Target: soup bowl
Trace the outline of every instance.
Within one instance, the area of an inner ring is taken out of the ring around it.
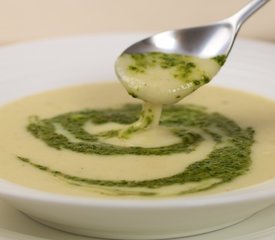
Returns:
[[[69,232],[89,236],[114,239],[161,239],[194,235],[220,229],[238,222],[269,206],[275,202],[275,179],[250,187],[223,193],[200,196],[194,196],[157,199],[109,199],[72,196],[46,192],[32,189],[10,182],[4,179],[0,179],[0,197],[15,208],[40,222],[49,226]],[[0,104],[3,105],[13,100],[39,92],[63,86],[114,79],[113,66],[116,57],[129,44],[145,36],[144,34],[128,34],[124,35],[113,35],[87,36],[63,39],[48,40],[2,48],[0,54],[1,71],[0,76]],[[275,83],[270,80],[275,53],[275,48],[272,44],[252,42],[243,40],[238,42],[224,69],[211,84],[243,90],[261,95],[271,99],[275,99],[274,93],[270,90],[275,88]],[[113,43],[112,49],[104,52],[98,52],[98,49],[108,49],[111,38]],[[264,68],[254,68],[261,66]]]
[[[208,232],[226,227],[241,221],[255,213],[274,203],[275,195],[274,191],[275,181],[247,189],[224,194],[218,194],[214,196],[157,200],[113,200],[84,198],[58,195],[34,190],[19,186],[3,180],[0,180],[0,196],[17,209],[25,213],[32,218],[46,225],[69,232],[88,236],[112,239],[162,239],[187,236]]]

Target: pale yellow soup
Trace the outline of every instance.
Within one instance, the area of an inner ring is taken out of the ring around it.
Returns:
[[[115,66],[116,72],[121,82],[128,92],[132,95],[147,102],[157,104],[172,104],[176,103],[197,89],[211,80],[218,72],[221,66],[215,59],[199,58],[191,56],[186,56],[178,54],[167,54],[159,52],[150,52],[152,53],[136,54],[124,54],[118,58]],[[189,63],[192,67],[188,68]],[[179,65],[181,68],[178,69]]]
[[[175,175],[209,155],[217,143],[207,135],[194,128],[194,132],[203,135],[203,141],[199,142],[194,151],[186,152],[176,152],[165,155],[158,155],[114,154],[104,155],[74,151],[67,148],[56,149],[32,134],[26,127],[37,118],[42,119],[50,119],[61,114],[74,113],[72,120],[83,117],[78,111],[90,109],[109,112],[105,109],[118,109],[127,103],[141,104],[141,102],[130,97],[119,83],[104,83],[70,87],[30,96],[1,107],[0,112],[0,132],[1,136],[0,145],[0,177],[9,181],[31,188],[57,193],[90,197],[151,198],[206,195],[234,190],[252,186],[273,179],[275,175],[275,135],[271,134],[275,129],[275,103],[264,98],[237,91],[213,87],[204,87],[182,100],[178,105],[198,105],[206,108],[207,113],[217,112],[236,122],[243,129],[250,127],[255,130],[254,141],[251,147],[251,163],[248,171],[227,182],[220,184],[220,180],[214,177],[201,181],[190,181],[183,184],[178,183],[151,187],[140,185],[135,186],[135,182],[150,181],[156,179],[163,179]],[[170,128],[161,124],[159,127],[138,133],[127,139],[123,139],[116,137],[99,137],[101,142],[113,146],[151,148],[168,146],[179,143],[179,137],[172,133]],[[98,124],[88,120],[82,127],[89,134],[97,134],[107,130],[114,130],[122,128],[125,124],[110,122]],[[63,136],[70,142],[74,144],[87,144],[84,140],[78,138],[58,124],[54,125],[56,133]],[[107,183],[128,181],[134,185],[112,185]],[[78,179],[91,179],[89,183]],[[219,143],[218,147],[223,147],[223,143]],[[76,179],[68,177],[73,175]],[[101,180],[105,184],[100,184]]]

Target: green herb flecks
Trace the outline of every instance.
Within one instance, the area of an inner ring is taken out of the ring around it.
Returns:
[[[195,72],[201,71],[192,60],[193,58],[189,56],[184,56],[180,54],[170,54],[158,52],[151,52],[147,53],[136,53],[129,56],[134,60],[134,64],[128,66],[128,71],[135,73],[145,73],[150,68],[159,67],[163,69],[171,70],[171,75],[175,78],[187,82],[192,82],[192,79],[189,77]],[[202,75],[205,76],[201,79],[196,80],[196,81],[196,85],[200,85],[205,84],[204,78],[208,79],[210,78],[206,75]],[[200,84],[197,84],[198,80]]]
[[[84,154],[115,155],[122,155],[126,154],[139,155],[168,155],[182,152],[187,153],[194,151],[206,139],[198,132],[203,132],[212,138],[216,145],[206,157],[191,164],[185,169],[180,171],[175,175],[149,180],[138,181],[120,180],[100,180],[92,178],[84,178],[80,176],[75,176],[61,172],[40,164],[35,163],[35,161],[23,156],[18,156],[18,159],[40,170],[48,173],[74,184],[81,186],[100,186],[108,189],[108,194],[113,195],[130,195],[157,196],[157,189],[174,185],[183,185],[189,183],[199,183],[210,180],[210,184],[202,187],[194,187],[180,192],[177,194],[184,194],[192,192],[202,191],[230,181],[246,173],[249,169],[251,165],[251,147],[254,141],[254,130],[251,128],[242,128],[232,120],[218,113],[209,113],[205,108],[192,105],[177,105],[164,108],[162,116],[160,120],[160,125],[170,128],[173,133],[182,140],[180,143],[167,146],[153,148],[135,147],[123,147],[105,143],[101,141],[102,133],[98,134],[92,134],[85,131],[83,126],[89,121],[98,125],[113,122],[123,124],[131,124],[137,120],[141,109],[139,105],[125,105],[124,107],[116,109],[86,110],[62,114],[48,119],[40,119],[36,117],[31,118],[31,122],[27,127],[28,131],[35,137],[43,141],[47,146],[55,148],[58,151],[65,149]],[[55,124],[59,124],[71,134],[80,141],[70,141],[70,139],[55,130]],[[111,136],[118,134],[108,130],[105,134]],[[214,178],[218,181],[211,182]]]
[[[219,55],[213,58],[212,59],[216,61],[220,66],[223,66],[226,61],[227,57],[227,55]]]

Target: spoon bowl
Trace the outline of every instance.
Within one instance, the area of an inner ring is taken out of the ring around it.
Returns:
[[[175,104],[202,86],[208,83],[219,71],[225,62],[228,55],[234,43],[234,41],[241,26],[246,20],[269,0],[252,0],[245,6],[231,17],[212,24],[190,28],[168,31],[156,34],[140,41],[127,48],[118,58],[115,65],[115,70],[118,77],[122,84],[130,95],[146,102],[160,106],[163,105]]]
[[[228,55],[233,45],[239,29],[244,22],[254,13],[266,3],[270,0],[252,0],[238,12],[232,16],[224,20],[208,25],[182,29],[162,32],[142,40],[128,47],[122,54],[145,53],[152,52],[175,53],[203,58],[211,58],[220,55]]]

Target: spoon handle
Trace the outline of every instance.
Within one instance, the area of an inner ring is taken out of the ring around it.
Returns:
[[[245,21],[254,13],[270,0],[252,0],[240,10],[235,14],[231,17],[229,19],[236,27],[236,31],[238,31],[238,30]]]

